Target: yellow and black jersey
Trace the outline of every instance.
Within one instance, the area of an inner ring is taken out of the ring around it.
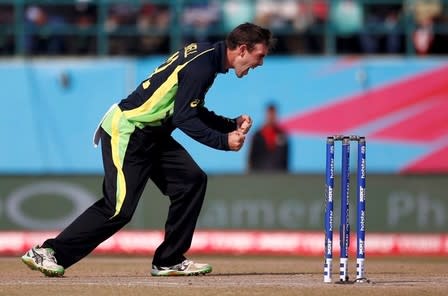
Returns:
[[[122,100],[118,105],[122,112],[122,116],[136,127],[142,129],[157,126],[164,126],[169,133],[177,127],[194,139],[213,148],[224,150],[228,150],[227,133],[236,129],[236,120],[220,116],[205,108],[204,104],[205,96],[218,73],[226,73],[225,61],[226,55],[226,47],[224,41],[213,44],[203,43],[193,43],[174,53],[132,92],[127,98]]]

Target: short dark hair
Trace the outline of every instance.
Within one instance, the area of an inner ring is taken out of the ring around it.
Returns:
[[[276,103],[272,102],[269,102],[266,106],[266,110],[269,111],[277,111],[277,107]]]
[[[255,44],[262,43],[266,45],[270,50],[274,46],[275,40],[273,39],[271,31],[254,24],[246,22],[240,25],[235,28],[227,35],[226,40],[226,46],[230,49],[235,49],[237,46],[245,44],[248,46],[249,52],[254,48]]]

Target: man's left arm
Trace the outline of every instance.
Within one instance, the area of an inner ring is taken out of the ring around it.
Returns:
[[[198,108],[198,114],[200,119],[208,126],[213,129],[223,133],[228,133],[237,130],[237,121],[235,117],[235,119],[231,119],[220,115],[215,114],[214,112],[209,110],[206,107],[202,106]]]
[[[202,121],[210,127],[218,131],[225,133],[231,132],[237,130],[245,134],[248,132],[252,125],[252,120],[250,116],[246,115],[242,115],[236,118],[232,119],[216,114],[212,111],[203,106],[198,109],[199,116]]]

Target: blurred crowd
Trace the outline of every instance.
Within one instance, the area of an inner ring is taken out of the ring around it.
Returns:
[[[278,41],[274,54],[403,54],[411,52],[421,54],[448,54],[448,0],[392,0],[388,1],[344,0],[218,0],[162,1],[149,0],[117,1],[76,0],[63,2],[53,1],[19,1],[0,1],[0,55],[14,55],[17,51],[17,46],[21,45],[25,55],[96,55],[103,46],[108,55],[133,55],[166,54],[171,50],[173,40],[177,35],[183,44],[193,41],[214,41],[223,38],[227,32],[240,23],[248,21],[273,29]],[[21,14],[16,11],[20,7]]]

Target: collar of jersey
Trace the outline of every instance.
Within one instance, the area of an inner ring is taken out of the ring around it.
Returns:
[[[216,43],[215,42],[214,46],[216,50],[218,67],[218,73],[227,73],[228,71],[229,70],[225,68],[226,64],[226,48],[227,48],[224,41],[220,41]]]

